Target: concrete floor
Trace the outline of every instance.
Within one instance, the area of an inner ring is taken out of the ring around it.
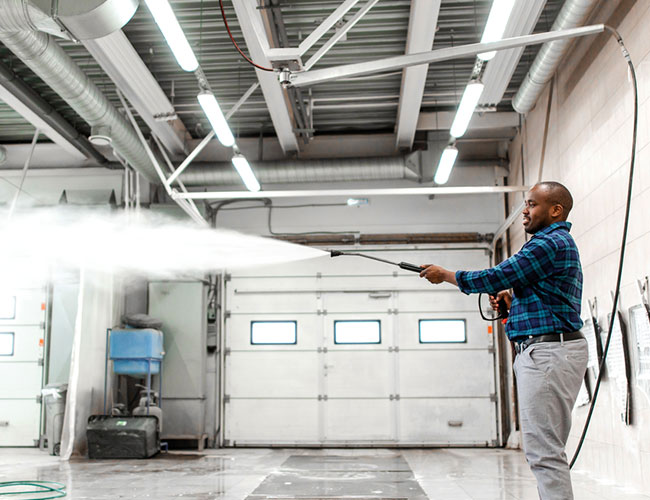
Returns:
[[[299,498],[313,500],[351,498],[358,500],[380,499],[421,500],[537,500],[535,482],[521,453],[507,450],[468,449],[404,450],[364,449],[319,450],[287,449],[231,449],[164,453],[150,460],[79,460],[63,462],[35,449],[6,449],[0,449],[0,481],[27,480],[58,481],[67,484],[68,499],[97,499],[146,498],[160,500],[176,498],[202,499],[257,500],[272,498]],[[575,500],[650,500],[650,496],[624,490],[615,486],[603,484],[578,472],[574,474]]]

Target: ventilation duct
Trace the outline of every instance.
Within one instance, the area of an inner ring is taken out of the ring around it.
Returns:
[[[545,43],[541,48],[537,56],[512,102],[516,112],[524,114],[532,109],[542,92],[545,86],[556,70],[566,51],[571,39],[563,39]],[[599,0],[567,0],[560,11],[550,31],[555,31],[574,28],[582,25],[593,8]]]
[[[56,92],[92,127],[101,127],[110,129],[113,148],[150,182],[158,183],[159,179],[154,168],[136,134],[128,122],[55,41],[52,36],[36,29],[50,30],[43,11],[33,6],[36,2],[28,3],[23,0],[0,0],[0,40],[35,73]],[[98,14],[106,14],[101,7],[96,7],[92,19],[105,30],[110,23],[101,24],[97,19]],[[100,3],[116,6],[116,1],[102,2],[93,1],[87,3],[95,6]],[[132,0],[124,0],[119,4],[132,5]],[[60,7],[69,2],[59,2]],[[73,2],[78,5],[87,2]]]
[[[323,160],[291,161],[273,161],[257,163],[252,162],[252,167],[258,180],[263,184],[357,181],[370,180],[406,179],[415,181],[420,178],[413,169],[417,169],[417,165],[413,165],[409,157],[394,157],[390,158],[366,158]],[[208,186],[237,185],[241,184],[241,180],[229,162],[220,164],[201,167],[197,164],[180,175],[180,179],[185,186]]]

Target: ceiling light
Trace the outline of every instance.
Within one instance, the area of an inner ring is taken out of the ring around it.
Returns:
[[[464,92],[455,117],[451,127],[450,134],[456,138],[461,137],[466,131],[484,87],[481,82],[470,82],[467,86]]]
[[[481,41],[481,43],[486,43],[501,40],[507,24],[515,2],[514,0],[493,0],[492,6],[486,24]],[[478,54],[479,59],[487,61],[495,57],[496,51],[489,52]]]
[[[213,93],[208,91],[203,91],[198,95],[198,99],[201,106],[213,129],[222,145],[229,147],[233,146],[235,144],[235,140],[224,115],[221,110],[219,105]]]
[[[362,205],[366,205],[370,204],[368,198],[348,198],[347,201],[347,205],[350,206],[354,206],[358,207]]]
[[[435,174],[434,181],[437,184],[445,184],[448,180],[458,154],[458,149],[454,146],[448,146],[443,151]]]
[[[145,2],[167,42],[175,57],[182,69],[189,72],[194,71],[198,68],[198,62],[172,9],[167,0],[145,0]]]
[[[240,176],[245,185],[249,191],[256,192],[261,189],[260,185],[253,172],[247,160],[243,155],[239,154],[235,154],[232,159],[232,163]]]

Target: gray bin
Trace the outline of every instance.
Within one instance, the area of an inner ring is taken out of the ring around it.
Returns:
[[[47,446],[49,454],[54,455],[59,455],[65,410],[67,391],[67,384],[48,384],[42,390],[42,394],[45,405],[46,427]]]

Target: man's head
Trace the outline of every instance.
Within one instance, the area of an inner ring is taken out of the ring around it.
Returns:
[[[532,234],[556,222],[565,221],[573,205],[573,200],[571,195],[567,188],[561,184],[556,182],[548,181],[538,183],[527,193],[523,213],[523,222],[524,228],[527,233]]]

